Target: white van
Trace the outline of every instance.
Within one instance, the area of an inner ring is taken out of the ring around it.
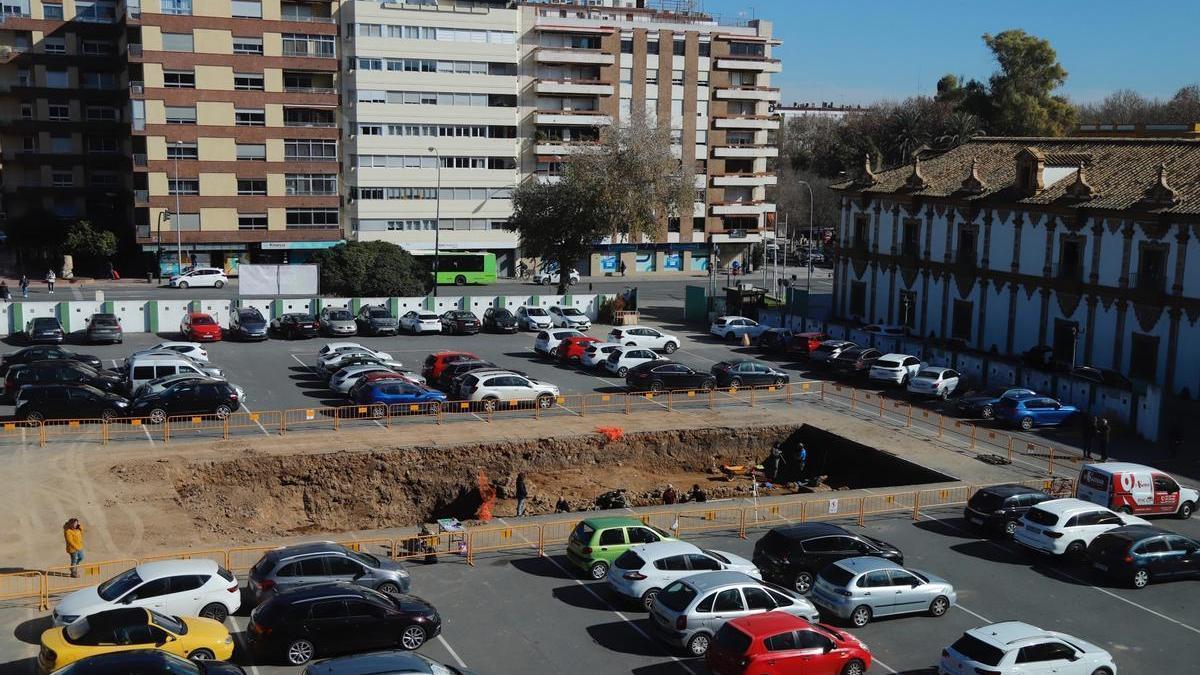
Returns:
[[[1182,486],[1169,474],[1147,466],[1124,462],[1084,464],[1077,482],[1076,493],[1077,498],[1130,514],[1149,515],[1174,515],[1183,519],[1189,518],[1200,501],[1200,491]]]
[[[172,355],[164,354],[147,354],[133,356],[128,362],[127,381],[130,393],[136,391],[141,385],[158,378],[181,373],[194,373],[207,377],[224,377],[223,372],[217,368],[200,364],[186,357],[176,354]]]

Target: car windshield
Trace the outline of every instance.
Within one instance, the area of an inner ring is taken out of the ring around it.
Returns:
[[[418,317],[421,320],[438,320],[439,318],[436,314],[419,314]]]
[[[715,643],[725,651],[731,654],[744,654],[749,648],[753,642],[752,638],[729,623],[726,623],[719,629],[714,637]]]
[[[562,310],[562,314],[566,316],[583,316],[582,312],[576,308],[570,307],[572,308],[566,308]]]
[[[1052,526],[1057,524],[1059,519],[1058,516],[1048,511],[1038,508],[1034,508],[1027,512],[1025,518],[1033,523],[1044,526]]]
[[[377,568],[381,565],[379,559],[369,554],[348,550],[347,552],[349,556],[370,567]]]
[[[835,587],[839,588],[847,586],[852,579],[854,578],[855,574],[836,564],[826,566],[819,574],[819,578],[823,579]]]
[[[461,311],[463,312],[456,312],[452,313],[452,317],[456,319],[473,319],[474,315],[469,312]]]
[[[153,610],[149,610],[151,614],[154,624],[168,631],[177,635],[181,635],[186,634],[187,630],[186,625],[176,617],[168,616],[160,613]]]
[[[1004,657],[1004,651],[968,634],[964,634],[950,647],[955,651],[973,661],[990,666],[997,666]]]
[[[514,315],[508,310],[504,309],[493,312],[493,316],[498,319],[505,319],[510,318]]]
[[[104,600],[110,602],[120,597],[130,590],[142,583],[142,580],[137,573],[136,569],[130,569],[106,581],[98,586],[97,591],[98,595]]]
[[[697,595],[696,591],[689,585],[677,581],[666,588],[657,595],[656,601],[671,610],[677,612],[682,612],[691,602]]]
[[[431,675],[461,675],[461,671],[449,666],[435,662],[430,659],[419,654],[414,655],[426,663],[425,664],[429,667]]]
[[[97,316],[99,317],[94,318],[92,323],[94,326],[115,327],[119,325],[117,319],[114,317]]]
[[[329,320],[343,321],[351,319],[351,315],[349,311],[345,310],[338,310],[336,311],[332,311],[327,314]]]
[[[195,316],[192,321],[193,325],[211,325],[215,324],[215,320],[207,315]]]
[[[725,564],[729,564],[732,562],[725,556],[718,552],[706,549],[702,549],[702,552],[711,557]]]
[[[255,320],[259,321],[263,320],[262,315],[256,310],[244,310],[238,314],[242,320]]]
[[[875,362],[875,366],[883,368],[899,368],[901,364],[896,361],[884,359],[880,359]]]
[[[530,316],[546,316],[547,312],[543,309],[539,308],[529,308],[526,313]]]
[[[68,641],[77,642],[87,635],[90,630],[90,626],[87,617],[81,617],[72,623],[67,625],[65,630]]]
[[[369,316],[372,318],[389,318],[389,314],[387,310],[382,308],[374,308],[369,310]]]

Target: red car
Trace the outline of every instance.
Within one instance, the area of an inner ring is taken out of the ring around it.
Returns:
[[[205,341],[218,341],[222,339],[222,328],[209,314],[198,312],[193,312],[184,316],[180,325],[180,331],[184,339],[198,342]]]
[[[864,644],[849,633],[821,624],[815,624],[783,612],[771,611],[732,619],[718,630],[706,655],[707,666],[714,675],[863,675],[871,664],[871,656]]]
[[[824,341],[831,339],[830,335],[820,332],[805,332],[794,335],[792,341],[790,351],[800,355],[807,356],[819,346]]]
[[[479,356],[469,352],[455,351],[440,351],[428,356],[425,361],[422,370],[422,374],[428,381],[433,382],[437,380],[443,370],[450,364],[455,362],[471,360],[481,360]]]
[[[598,338],[590,336],[573,336],[565,339],[558,347],[557,352],[557,356],[560,361],[567,362],[579,362],[587,348],[589,344],[601,342]]]

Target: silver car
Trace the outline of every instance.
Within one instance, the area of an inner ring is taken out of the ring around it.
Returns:
[[[320,331],[328,336],[351,336],[357,334],[357,324],[353,314],[349,309],[337,307],[325,307],[320,313],[318,319]]]
[[[903,567],[892,561],[875,557],[856,557],[842,560],[829,565],[819,573],[810,598],[823,611],[860,627],[866,625],[873,617],[915,613],[925,613],[939,618],[956,603],[956,593],[950,583],[926,572]]]
[[[409,573],[396,561],[349,549],[341,544],[325,541],[281,547],[266,552],[252,568],[247,580],[247,590],[258,604],[274,593],[302,586],[330,582],[346,582],[374,589],[384,593],[401,594],[407,593],[412,585]]]
[[[776,610],[814,622],[819,621],[819,612],[809,601],[791,591],[754,578],[742,572],[716,571],[689,576],[674,582],[655,595],[650,607],[650,623],[656,635],[670,645],[686,649],[692,656],[704,656],[717,630],[728,620],[752,614]]]

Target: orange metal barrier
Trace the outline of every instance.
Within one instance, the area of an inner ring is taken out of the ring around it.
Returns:
[[[256,546],[252,547],[239,547],[226,550],[228,563],[227,567],[232,571],[241,574],[249,571],[253,565],[257,563],[264,553],[280,547],[278,546]]]
[[[0,424],[0,442],[9,443],[21,443],[36,442],[40,445],[44,445],[45,441],[41,431],[42,422],[33,420],[12,420]]]
[[[203,559],[211,560],[223,567],[229,568],[229,555],[228,551],[221,549],[210,549],[212,550],[190,551],[185,551],[168,554],[163,554],[141,558],[140,563],[142,563],[165,560],[180,560]]]
[[[541,535],[542,530],[541,526],[534,524],[523,524],[498,527],[468,528],[466,532],[467,550],[467,562],[473,566],[476,554],[483,552],[528,549],[532,549],[540,555],[543,550]]]
[[[44,594],[45,576],[42,571],[27,571],[13,572],[0,574],[0,600],[32,598],[41,598]]]
[[[65,441],[70,442],[94,442],[98,444],[105,444],[105,422],[98,418],[89,418],[87,419],[76,419],[46,420],[42,422],[40,428],[42,445],[51,442]]]
[[[45,580],[43,598],[55,594],[73,591],[90,586],[97,585],[117,574],[136,566],[139,561],[132,559],[119,559],[110,561],[92,562],[84,561],[78,566],[79,576],[74,578],[70,574],[71,566],[60,566],[48,568],[45,572]]]
[[[162,440],[166,429],[165,425],[156,425],[150,422],[149,418],[118,418],[110,421],[105,427],[105,442],[130,439],[135,440]]]
[[[574,529],[578,525],[578,520],[562,520],[542,524],[542,529],[541,538],[543,547],[554,545],[565,545]]]

